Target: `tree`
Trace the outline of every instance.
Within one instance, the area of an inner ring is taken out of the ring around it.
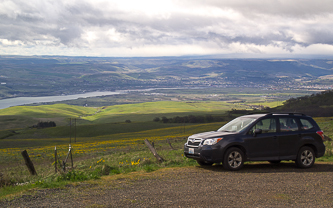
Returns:
[[[209,124],[209,122],[213,122],[214,120],[213,116],[211,115],[206,115],[205,119],[207,123],[208,122]]]
[[[56,127],[56,123],[53,121],[45,122],[39,121],[37,125],[34,125],[34,127],[41,128]]]
[[[168,123],[169,121],[169,119],[164,116],[162,118],[162,122],[164,123]]]
[[[159,122],[161,119],[158,117],[156,117],[152,120],[155,122]]]

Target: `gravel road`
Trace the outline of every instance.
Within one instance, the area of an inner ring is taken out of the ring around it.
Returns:
[[[285,163],[273,165],[268,163],[256,163],[254,164],[246,164],[242,170],[235,172],[225,171],[221,165],[207,168],[198,167],[174,168],[169,168],[147,173],[133,173],[124,175],[108,176],[98,180],[73,184],[61,189],[51,189],[35,190],[9,201],[0,201],[0,207],[333,207],[333,163],[317,163],[310,169],[297,169],[293,163]]]

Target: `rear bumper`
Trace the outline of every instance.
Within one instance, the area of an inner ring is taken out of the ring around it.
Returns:
[[[324,145],[319,145],[321,146],[317,149],[317,153],[316,157],[320,157],[324,156],[326,149],[325,145],[323,144]]]

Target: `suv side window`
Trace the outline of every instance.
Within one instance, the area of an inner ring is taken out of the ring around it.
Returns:
[[[250,130],[248,134],[253,134],[254,130],[257,129],[261,129],[262,131],[262,133],[275,133],[276,131],[276,123],[275,118],[267,118],[269,119],[264,119],[257,122]]]
[[[287,118],[279,118],[280,127],[280,131],[283,132],[294,131],[298,131],[299,129],[297,123],[295,119],[286,117]]]
[[[300,119],[301,124],[302,126],[301,125],[301,130],[308,130],[313,128],[313,126],[310,121],[309,121],[306,119]]]

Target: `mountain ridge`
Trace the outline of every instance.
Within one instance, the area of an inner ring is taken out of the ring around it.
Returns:
[[[122,58],[88,57],[6,57],[0,56],[0,98],[23,96],[41,96],[50,95],[73,94],[90,91],[103,91],[124,90],[138,88],[175,87],[231,87],[289,88],[297,89],[301,86],[322,85],[328,89],[333,83],[328,77],[333,75],[333,59],[221,59],[189,57],[185,58],[179,57]]]

